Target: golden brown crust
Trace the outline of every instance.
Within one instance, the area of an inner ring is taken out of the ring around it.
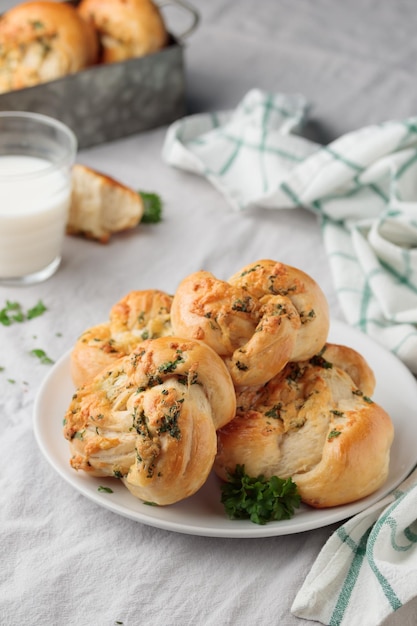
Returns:
[[[87,329],[77,340],[71,353],[70,362],[72,379],[76,387],[80,386],[90,380],[106,367],[110,367],[115,361],[131,352],[141,342],[148,339],[172,335],[170,312],[172,297],[161,290],[151,290],[131,291],[113,306],[110,312],[109,321]]]
[[[150,0],[82,0],[78,8],[80,15],[94,26],[99,35],[102,52],[102,62],[107,63],[119,62],[134,57],[140,57],[159,50],[166,46],[168,42],[168,34],[161,14],[157,6]]]
[[[236,386],[264,384],[278,373],[288,361],[306,359],[317,353],[326,342],[329,326],[329,315],[327,302],[321,289],[313,279],[300,270],[271,260],[262,260],[245,267],[227,281],[218,280],[210,272],[202,271],[190,275],[181,282],[175,294],[171,313],[174,332],[178,335],[203,340],[225,359]]]
[[[218,451],[215,463],[215,472],[226,481],[228,471],[234,471],[236,465],[244,465],[247,473],[254,476],[263,474],[267,477],[276,475],[282,478],[292,477],[304,502],[317,508],[336,506],[354,501],[372,493],[384,483],[388,474],[390,450],[393,438],[393,425],[387,413],[358,388],[345,370],[321,358],[308,361],[288,364],[283,371],[265,386],[237,389],[237,417],[218,432]],[[355,362],[357,352],[344,348],[348,371],[351,362]],[[366,367],[363,381],[369,377]],[[339,347],[334,351],[340,355]],[[333,351],[330,345],[328,355]]]
[[[296,334],[296,338],[290,360],[297,361],[309,358],[318,352],[327,340],[329,329],[329,312],[327,300],[322,290],[313,278],[301,270],[286,264],[267,259],[249,264],[231,277],[228,282],[245,290],[262,301],[272,300],[277,297],[283,298],[287,304],[292,306],[296,309],[300,324]]]
[[[77,340],[70,354],[70,368],[72,381],[76,387],[83,385],[106,367],[108,367],[114,362],[124,355],[121,349],[113,345],[109,323],[103,323],[90,328],[83,332]]]
[[[352,407],[351,411],[346,411],[346,427],[341,430],[342,435],[332,439],[327,439],[323,449],[323,455],[320,462],[309,472],[294,473],[292,477],[298,488],[304,502],[316,508],[323,508],[337,506],[356,501],[373,493],[385,483],[389,471],[390,449],[393,438],[393,430],[392,423],[387,413],[379,405],[367,403],[360,408]]]
[[[371,397],[374,393],[376,381],[374,373],[363,356],[352,348],[331,343],[327,343],[321,355],[325,360],[342,369],[348,374],[358,388],[362,391],[365,396]]]
[[[98,58],[98,39],[95,30],[80,15],[73,6],[66,3],[41,0],[19,4],[5,12],[0,21],[0,92],[28,87],[74,73],[96,63]]]
[[[120,359],[84,386],[78,389],[71,402],[65,417],[64,435],[69,440],[72,454],[71,464],[74,468],[99,476],[115,476],[121,478],[132,494],[143,500],[165,505],[181,500],[195,493],[204,483],[212,467],[216,450],[216,428],[223,426],[231,420],[235,413],[235,399],[233,385],[226,367],[220,357],[206,345],[196,341],[188,341],[172,337],[164,337],[145,341],[127,356]]]

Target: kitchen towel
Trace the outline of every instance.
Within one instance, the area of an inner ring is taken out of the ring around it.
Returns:
[[[417,595],[417,469],[392,493],[376,504],[349,520],[331,535],[307,576],[292,605],[292,613],[299,617],[318,621],[329,626],[379,626],[391,614]]]
[[[237,211],[302,207],[313,212],[318,216],[337,294],[347,322],[377,340],[400,358],[413,373],[417,371],[417,117],[368,126],[346,134],[326,145],[316,143],[301,135],[308,118],[309,105],[302,95],[273,94],[253,89],[244,97],[235,110],[189,116],[174,122],[168,129],[163,148],[163,157],[170,165],[205,176],[224,196],[230,207]]]

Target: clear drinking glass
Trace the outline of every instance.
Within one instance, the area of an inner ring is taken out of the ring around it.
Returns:
[[[0,285],[22,285],[36,283],[47,279],[56,271],[61,261],[62,247],[71,196],[71,172],[77,149],[77,141],[73,132],[61,122],[47,116],[28,112],[0,112]]]

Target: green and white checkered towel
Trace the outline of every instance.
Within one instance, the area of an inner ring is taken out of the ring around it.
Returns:
[[[176,121],[168,130],[163,150],[163,158],[171,165],[203,175],[220,191],[236,211],[259,207],[271,209],[303,207],[317,214],[322,225],[323,237],[340,303],[349,324],[370,335],[398,356],[413,372],[417,370],[417,117],[370,126],[344,135],[326,146],[314,143],[299,134],[306,119],[308,106],[303,96],[265,93],[258,90],[251,90],[234,111],[195,115]]]
[[[319,621],[330,626],[379,626],[392,613],[417,595],[417,469],[391,494],[365,511],[350,519],[333,534],[323,548],[294,600],[291,611],[298,617]]]

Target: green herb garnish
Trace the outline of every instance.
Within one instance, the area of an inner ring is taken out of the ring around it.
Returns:
[[[111,488],[103,486],[99,486],[97,490],[99,492],[109,493],[113,493],[113,490]]]
[[[250,312],[251,306],[251,297],[247,297],[243,299],[238,299],[233,302],[232,305],[232,310],[247,313],[245,312]]]
[[[283,479],[276,476],[267,479],[262,475],[251,477],[246,474],[244,465],[237,465],[234,473],[228,473],[229,480],[221,486],[221,500],[230,519],[249,519],[255,524],[263,525],[270,521],[276,521],[292,518],[301,501],[296,485],[291,478]]]
[[[163,433],[167,432],[170,436],[176,439],[181,439],[181,431],[178,424],[178,420],[181,414],[181,407],[182,401],[180,400],[169,407],[167,414],[163,415],[160,421],[160,425],[158,429],[158,433]]]
[[[39,301],[34,307],[28,310],[27,315],[27,319],[32,319],[41,315],[47,310],[45,306],[42,301]]]
[[[329,433],[328,437],[328,441],[329,440],[333,439],[337,437],[341,434],[341,431],[336,430],[333,430]]]
[[[141,220],[141,223],[157,223],[161,221],[162,217],[162,203],[161,199],[157,194],[143,191],[138,192],[142,199],[144,204],[144,213]]]
[[[5,326],[9,326],[14,322],[18,322],[23,321],[22,315],[21,304],[7,300],[5,305],[0,311],[0,323]]]
[[[184,363],[184,359],[180,356],[179,356],[173,361],[168,361],[163,363],[158,367],[158,371],[162,373],[169,373],[173,372],[176,368],[178,364]]]
[[[34,349],[30,351],[30,355],[37,357],[43,365],[44,364],[50,364],[54,363],[54,361],[48,357],[44,350],[40,349]]]
[[[265,412],[265,416],[268,417],[275,419],[281,419],[281,415],[282,403],[277,403],[279,404],[275,405]]]
[[[32,308],[25,312],[20,303],[7,300],[5,306],[0,311],[0,325],[9,326],[13,323],[20,323],[32,319],[41,315],[47,310],[44,304],[40,301]]]

